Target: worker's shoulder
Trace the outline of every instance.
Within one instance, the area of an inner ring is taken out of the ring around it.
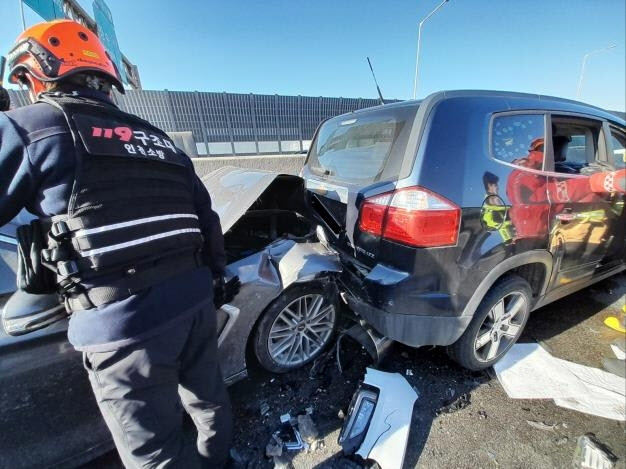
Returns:
[[[27,144],[46,138],[61,134],[70,134],[69,128],[64,115],[61,111],[46,103],[39,102],[33,104],[17,108],[4,113],[10,122],[21,135]]]

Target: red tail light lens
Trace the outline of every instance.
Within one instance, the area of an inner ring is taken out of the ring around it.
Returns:
[[[383,231],[383,226],[385,215],[392,197],[394,193],[387,193],[367,199],[363,202],[360,213],[360,227],[361,231],[365,231],[380,237]]]
[[[417,247],[438,247],[455,245],[457,241],[461,212],[459,207],[448,200],[426,189],[419,187],[411,187],[376,196],[365,200],[361,209],[359,226],[361,230],[391,240]]]

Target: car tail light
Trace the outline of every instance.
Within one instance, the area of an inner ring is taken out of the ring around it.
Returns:
[[[389,203],[394,193],[387,193],[367,199],[363,202],[360,213],[360,229],[378,236],[382,236],[384,218],[386,214]]]
[[[419,187],[410,187],[379,195],[366,199],[361,208],[359,225],[361,230],[391,240],[417,247],[435,247],[455,245],[457,241],[461,212],[459,207],[448,200],[426,189]]]

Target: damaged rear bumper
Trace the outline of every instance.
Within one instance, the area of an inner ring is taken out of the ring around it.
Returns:
[[[385,336],[404,344],[415,347],[426,345],[449,345],[455,342],[463,333],[471,320],[471,316],[448,317],[405,314],[393,313],[376,308],[350,294],[345,296],[348,306],[379,332]]]
[[[415,294],[410,285],[410,279],[407,273],[379,265],[370,270],[358,265],[352,260],[340,255],[343,269],[339,280],[345,293],[344,298],[350,308],[367,322],[381,334],[394,340],[413,347],[425,345],[449,345],[455,342],[463,333],[471,320],[471,316],[453,315],[452,299],[449,295]]]

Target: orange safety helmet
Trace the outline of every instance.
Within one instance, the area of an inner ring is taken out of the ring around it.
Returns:
[[[44,83],[58,81],[72,75],[87,71],[102,75],[111,81],[114,86],[123,94],[124,90],[118,71],[98,37],[86,27],[74,21],[66,19],[40,23],[28,28],[17,37],[16,44],[8,54],[9,78],[10,83],[24,83],[30,86],[35,97],[45,89]]]
[[[543,152],[544,148],[544,139],[545,138],[541,137],[533,140],[530,144],[529,152],[530,151],[539,151]]]

